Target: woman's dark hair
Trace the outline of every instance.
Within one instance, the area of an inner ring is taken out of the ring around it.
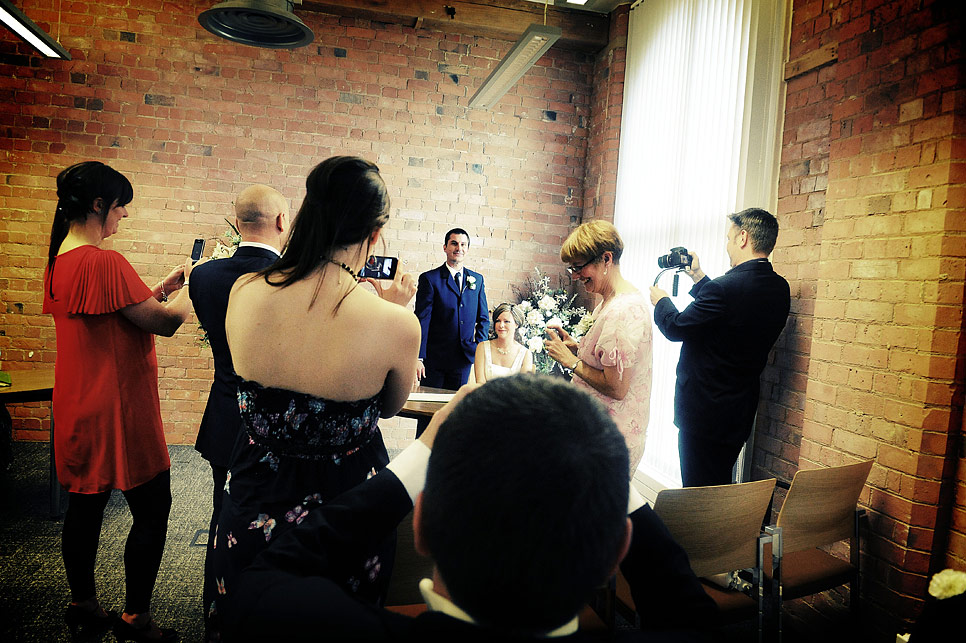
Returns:
[[[89,215],[94,214],[103,222],[112,207],[128,205],[133,197],[133,189],[129,180],[118,171],[99,161],[85,161],[68,167],[58,175],[56,181],[58,201],[52,225],[48,255],[48,274],[52,273],[57,254],[74,221],[86,221]],[[99,210],[94,204],[97,199],[103,200]],[[49,282],[52,286],[52,277]]]
[[[495,329],[498,318],[505,312],[509,312],[517,327],[514,331],[513,340],[520,343],[519,335],[520,329],[524,322],[522,314],[511,303],[505,302],[495,307],[491,315],[490,340],[497,337]]]
[[[123,174],[99,161],[86,161],[68,167],[58,175],[56,181],[58,201],[53,221],[48,256],[48,265],[53,264],[61,244],[66,237],[73,221],[85,221],[91,213],[96,214],[103,222],[112,207],[128,205],[133,197],[133,189],[131,183]],[[98,198],[102,199],[103,205],[99,211],[93,204]]]
[[[384,226],[389,219],[389,200],[385,184],[376,165],[358,157],[336,156],[321,162],[309,174],[306,180],[306,195],[293,223],[291,233],[282,255],[275,263],[259,273],[269,285],[284,287],[303,279],[320,265],[330,260],[338,248],[355,244],[364,240],[375,230]]]

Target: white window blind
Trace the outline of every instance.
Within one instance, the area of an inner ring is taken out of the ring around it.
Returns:
[[[641,288],[650,286],[659,270],[655,260],[676,245],[698,253],[703,270],[714,279],[730,268],[725,250],[726,215],[747,207],[763,207],[773,212],[777,197],[777,149],[781,110],[781,66],[784,43],[784,0],[645,0],[632,7],[629,27],[615,217],[615,223],[625,242],[621,272]],[[676,429],[673,425],[674,381],[680,344],[668,342],[655,327],[651,409],[642,470],[665,486],[680,486]],[[690,278],[682,273],[676,305],[681,310],[689,303]],[[672,276],[668,272],[659,284],[670,293]]]

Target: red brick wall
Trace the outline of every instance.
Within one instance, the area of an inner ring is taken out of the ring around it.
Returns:
[[[163,4],[139,0],[58,3],[38,0],[27,11],[72,53],[73,61],[48,61],[33,57],[5,31],[0,36],[0,176],[0,241],[3,258],[0,268],[0,368],[11,370],[51,365],[56,355],[52,323],[41,312],[41,283],[55,198],[53,177],[68,164],[87,159],[104,160],[128,175],[136,189],[130,217],[108,244],[128,257],[148,283],[156,282],[189,251],[194,236],[216,238],[224,232],[234,195],[252,181],[269,183],[289,197],[294,212],[300,203],[306,174],[314,164],[333,154],[357,154],[377,162],[389,186],[394,212],[385,232],[389,252],[400,256],[410,271],[421,272],[442,263],[442,234],[455,225],[474,234],[467,265],[484,273],[491,306],[512,298],[511,288],[537,267],[551,274],[561,273],[558,250],[573,221],[581,218],[594,59],[591,55],[553,48],[492,111],[468,110],[467,99],[511,46],[510,42],[297,11],[317,36],[310,46],[289,52],[235,45],[210,35],[196,22],[198,13],[213,4],[207,0]],[[200,421],[211,373],[210,353],[199,345],[194,319],[170,339],[158,338],[163,418],[169,443],[192,443]],[[12,408],[18,437],[45,439],[47,405],[20,405]],[[386,425],[390,448],[412,436],[410,424],[393,420]]]
[[[884,2],[796,0],[793,5],[790,59],[795,60],[829,43],[838,43],[837,61],[789,80],[781,167],[779,214],[782,230],[775,256],[776,269],[789,278],[794,294],[793,315],[769,377],[780,383],[779,393],[761,404],[764,432],[755,461],[759,472],[788,477],[794,470],[874,458],[876,463],[861,501],[870,508],[870,535],[863,559],[867,613],[883,632],[895,631],[896,621],[913,619],[925,595],[929,575],[949,565],[964,569],[966,550],[961,428],[963,409],[963,306],[966,247],[963,89],[961,36],[951,3],[908,1]]]
[[[618,162],[622,113],[629,11],[630,5],[620,5],[610,16],[609,45],[597,54],[593,80],[589,141],[584,192],[584,220],[603,219],[613,222],[615,212]]]

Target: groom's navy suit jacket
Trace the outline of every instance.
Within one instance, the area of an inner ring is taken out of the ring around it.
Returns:
[[[234,591],[228,595],[222,615],[227,627],[225,641],[263,641],[278,635],[288,641],[388,641],[490,643],[495,641],[580,643],[591,641],[679,642],[704,641],[707,635],[702,631],[716,621],[717,609],[690,568],[686,553],[674,540],[658,516],[646,504],[629,515],[633,525],[631,547],[621,566],[641,617],[642,630],[626,630],[613,634],[590,631],[553,639],[503,633],[467,623],[441,613],[427,612],[414,619],[359,600],[333,579],[345,577],[345,566],[368,555],[369,547],[385,538],[414,507],[404,486],[391,470],[386,469],[311,512],[304,522],[272,543],[241,575]]]
[[[443,264],[437,268],[423,273],[419,277],[415,305],[415,311],[421,325],[421,344],[419,354],[427,369],[446,371],[458,370],[473,362],[477,344],[488,338],[489,318],[483,278],[481,274],[462,267],[465,283],[461,294],[447,267]]]
[[[237,399],[238,378],[235,374],[225,331],[225,321],[231,288],[240,275],[262,270],[275,261],[278,255],[267,249],[246,246],[238,248],[232,257],[208,261],[191,270],[189,282],[189,292],[198,320],[207,332],[214,361],[214,377],[195,447],[213,466],[228,467],[233,446],[241,423]]]

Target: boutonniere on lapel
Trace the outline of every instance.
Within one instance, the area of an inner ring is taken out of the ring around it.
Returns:
[[[466,281],[467,287],[471,290],[475,290],[476,286],[476,278],[471,275],[466,275]]]

